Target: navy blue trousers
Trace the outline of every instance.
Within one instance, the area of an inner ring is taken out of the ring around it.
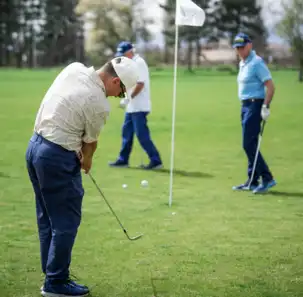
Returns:
[[[264,100],[257,100],[253,101],[243,101],[242,104],[241,118],[242,122],[242,145],[248,159],[248,178],[251,179],[254,161],[257,148],[258,144],[258,137],[260,132],[262,119],[261,116],[261,110]],[[252,184],[256,184],[261,176],[264,183],[273,179],[273,177],[260,151],[259,152]]]
[[[81,169],[80,163],[75,152],[68,151],[36,134],[34,134],[29,143],[26,154],[27,167],[29,176],[35,193],[37,222],[39,234],[42,271],[46,274],[46,278],[50,281],[65,280],[69,277],[69,268],[71,261],[71,255],[78,228],[81,220],[81,210],[84,191],[82,186]]]
[[[124,122],[122,129],[122,147],[120,153],[119,160],[128,163],[133,144],[134,134],[136,134],[140,144],[147,154],[151,162],[161,163],[160,155],[158,151],[152,141],[151,138],[149,129],[147,125],[147,118],[148,112],[137,112],[133,113],[125,113],[125,117]]]

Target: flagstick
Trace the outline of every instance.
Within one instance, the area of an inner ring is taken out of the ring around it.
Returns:
[[[175,124],[176,104],[176,94],[177,74],[178,54],[178,49],[179,29],[178,31],[179,27],[180,26],[176,25],[175,36],[175,53],[174,72],[174,76],[173,97],[172,118],[172,128],[171,149],[171,155],[170,176],[170,184],[169,203],[169,207],[171,207],[172,203],[172,198],[173,178],[174,158],[174,148],[175,128]]]

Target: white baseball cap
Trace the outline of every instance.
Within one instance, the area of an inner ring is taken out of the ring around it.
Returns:
[[[123,84],[125,86],[126,90],[128,90],[135,86],[139,78],[139,72],[138,68],[136,64],[133,60],[123,56],[124,57],[117,57],[111,60],[111,62],[115,71]]]

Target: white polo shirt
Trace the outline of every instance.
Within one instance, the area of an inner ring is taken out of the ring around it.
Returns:
[[[57,77],[47,92],[42,102],[35,121],[34,131],[53,143],[60,145],[68,150],[79,152],[82,146],[82,142],[90,143],[98,140],[99,133],[104,125],[109,114],[110,107],[106,95],[103,83],[95,71],[93,67],[88,68],[80,63],[76,62],[67,66]]]
[[[139,112],[149,112],[151,111],[150,90],[150,83],[149,70],[147,65],[144,59],[137,54],[133,57],[133,61],[135,61],[138,67],[139,73],[139,77],[138,82],[140,82],[144,83],[144,87],[138,95],[131,99],[126,108],[126,112],[130,113]],[[127,92],[129,96],[129,98],[131,94],[134,89],[135,88],[132,89]]]

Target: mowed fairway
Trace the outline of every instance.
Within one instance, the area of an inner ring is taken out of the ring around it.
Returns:
[[[172,208],[168,208],[170,151],[173,78],[172,72],[152,72],[152,91],[153,111],[149,119],[152,136],[163,157],[165,171],[147,172],[136,169],[112,169],[107,166],[107,162],[116,158],[120,148],[123,111],[118,108],[118,99],[111,98],[112,111],[108,123],[100,136],[99,145],[94,160],[92,173],[132,237],[143,231],[145,237],[135,242],[128,241],[87,175],[82,175],[86,192],[83,207],[83,218],[74,249],[71,271],[81,282],[91,286],[93,297],[176,297],[303,297],[303,149],[302,145],[303,103],[303,84],[297,83],[297,72],[273,72],[277,90],[271,110],[272,114],[265,129],[262,145],[262,151],[278,183],[269,195],[258,196],[248,193],[232,193],[231,186],[246,181],[246,159],[241,147],[240,106],[237,97],[236,77],[219,73],[203,72],[191,76],[180,69],[178,76],[178,88],[176,122],[174,190]],[[34,196],[25,165],[25,152],[33,127],[36,113],[44,94],[58,70],[31,71],[1,70],[0,75],[0,125],[1,129],[0,180],[0,297],[33,297],[40,296],[39,290],[43,280],[40,267]],[[141,151],[136,141],[130,163],[134,168],[141,163]],[[143,189],[139,183],[144,179],[149,180],[149,187]],[[128,184],[128,189],[122,189],[122,184]]]

